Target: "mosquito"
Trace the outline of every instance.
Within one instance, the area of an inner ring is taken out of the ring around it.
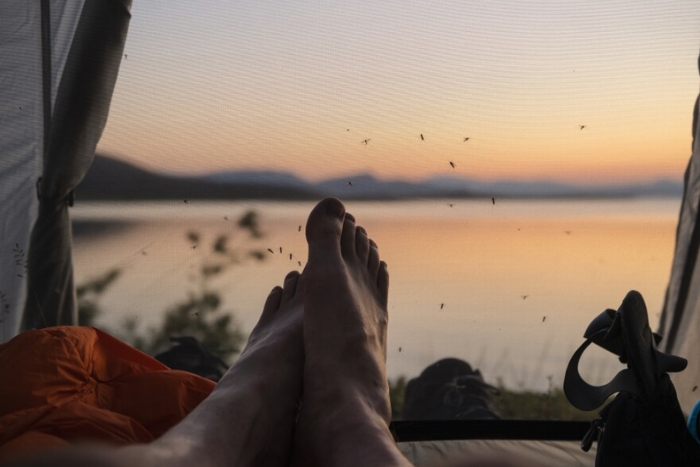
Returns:
[[[464,137],[463,142],[466,142],[470,140],[470,137]]]
[[[271,248],[267,248],[267,252],[268,251],[272,254],[274,254],[274,252]]]
[[[449,163],[453,169],[456,167],[454,162],[450,161]]]
[[[371,139],[364,139],[366,140],[362,140],[361,143],[365,145],[368,145],[369,141],[371,141]]]
[[[582,130],[587,126],[585,125],[579,125],[581,131]]]
[[[423,134],[420,134],[420,137],[422,141],[424,141],[424,137]]]

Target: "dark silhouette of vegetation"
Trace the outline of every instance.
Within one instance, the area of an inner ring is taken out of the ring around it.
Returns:
[[[120,329],[104,329],[131,345],[151,355],[161,352],[171,347],[171,337],[190,336],[195,337],[214,355],[229,363],[234,355],[239,353],[245,340],[245,335],[234,317],[233,311],[222,308],[221,293],[212,286],[212,280],[223,274],[231,267],[249,260],[262,261],[267,257],[260,250],[229,246],[229,235],[221,234],[211,241],[208,254],[203,257],[196,274],[190,277],[192,287],[184,299],[167,308],[159,325],[142,331],[138,316],[131,316],[124,321]],[[94,326],[102,311],[99,304],[100,297],[121,274],[121,270],[114,269],[78,287],[79,323],[83,325]],[[238,220],[237,227],[247,233],[250,239],[258,239],[263,237],[257,213],[249,210]],[[193,230],[186,232],[186,237],[192,248],[202,247],[204,240],[199,232]]]
[[[96,318],[100,315],[102,311],[99,304],[100,297],[106,290],[121,274],[121,270],[117,268],[113,268],[100,276],[91,280],[84,284],[78,285],[76,289],[76,293],[78,301],[78,324],[85,326],[96,326]]]
[[[402,420],[402,413],[404,402],[407,383],[407,378],[402,375],[393,380],[389,379],[390,396],[390,400],[393,420]]]

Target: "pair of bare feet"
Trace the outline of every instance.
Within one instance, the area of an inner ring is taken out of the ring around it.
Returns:
[[[302,275],[292,272],[286,277],[283,289],[273,288],[264,309],[260,322],[253,332],[248,346],[241,357],[241,364],[255,353],[264,356],[256,345],[263,340],[278,341],[279,348],[271,355],[279,388],[269,401],[272,407],[280,403],[286,408],[302,402],[296,423],[288,410],[276,413],[285,420],[277,419],[265,449],[278,443],[280,448],[267,465],[321,466],[344,465],[395,465],[408,464],[396,448],[388,428],[391,414],[386,369],[387,306],[389,279],[386,263],[380,260],[378,247],[338,200],[331,198],[321,201],[311,212],[305,229],[309,246],[308,261]],[[278,358],[283,354],[288,355],[283,361]]]
[[[152,456],[156,464],[165,460],[175,464],[173,455],[185,464],[279,466],[410,465],[398,450],[389,431],[390,406],[385,364],[386,357],[387,305],[389,280],[387,266],[380,258],[377,246],[337,199],[329,198],[320,202],[311,212],[306,227],[306,235],[309,246],[308,261],[303,273],[290,272],[285,279],[283,287],[276,287],[270,292],[258,323],[251,334],[246,348],[209,397],[182,422],[149,446],[150,451],[144,454],[143,447],[127,449],[128,457],[145,460]]]

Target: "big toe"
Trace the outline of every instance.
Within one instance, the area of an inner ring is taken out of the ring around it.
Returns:
[[[306,227],[306,236],[309,247],[309,261],[317,261],[326,258],[329,253],[335,253],[340,255],[340,240],[345,214],[345,208],[341,201],[335,198],[326,198],[318,203],[311,212],[308,219]]]

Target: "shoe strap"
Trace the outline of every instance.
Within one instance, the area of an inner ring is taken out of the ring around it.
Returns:
[[[579,362],[585,350],[592,342],[618,356],[623,363],[628,363],[625,347],[622,335],[620,313],[614,310],[608,309],[595,318],[588,327],[584,335],[586,339],[582,345],[578,348],[570,360],[566,370],[564,381],[564,392],[570,403],[581,410],[590,411],[599,407],[612,395],[618,392],[625,392],[630,393],[643,400],[647,394],[640,386],[638,379],[629,367],[618,372],[609,383],[601,386],[595,386],[584,381],[579,372]],[[653,352],[659,377],[664,373],[681,371],[687,366],[687,361],[681,357],[665,354],[654,347]],[[661,338],[658,334],[653,334],[654,343],[658,343]]]

